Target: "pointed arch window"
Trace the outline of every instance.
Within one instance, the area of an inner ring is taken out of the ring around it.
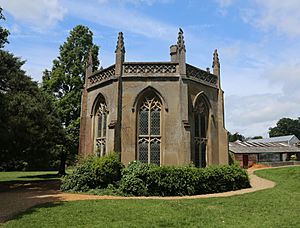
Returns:
[[[194,136],[194,154],[193,158],[194,162],[197,167],[206,167],[206,161],[207,159],[206,154],[207,136],[208,120],[208,116],[209,110],[204,100],[200,98],[196,102],[194,110],[194,121],[195,125]]]
[[[138,160],[145,163],[152,163],[160,165],[161,140],[161,115],[162,105],[160,99],[154,94],[150,94],[144,98],[140,105],[138,116]]]
[[[95,121],[95,151],[97,156],[102,156],[106,154],[106,142],[107,126],[107,122],[108,112],[107,107],[105,103],[104,99],[99,99],[99,100],[98,104],[96,108]]]

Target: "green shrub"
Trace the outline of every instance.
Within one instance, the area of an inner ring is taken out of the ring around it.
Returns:
[[[148,175],[146,179],[147,183],[148,191],[150,195],[168,196],[183,195],[193,195],[195,192],[194,184],[195,178],[195,171],[198,169],[188,166],[173,167],[171,166],[163,166],[161,167],[155,167],[149,170]]]
[[[99,158],[97,157],[90,157],[77,165],[74,170],[73,173],[63,179],[63,183],[60,188],[65,191],[86,192],[101,194],[114,194],[144,196],[173,196],[194,195],[221,192],[235,190],[250,187],[248,176],[245,170],[236,165],[216,166],[211,166],[207,168],[197,168],[193,166],[158,166],[151,164],[145,164],[138,161],[131,162],[126,169],[120,161],[117,154],[110,154]]]
[[[146,196],[148,195],[148,191],[146,186],[143,180],[133,175],[126,175],[122,177],[119,187],[120,192],[121,192],[125,195]]]
[[[144,196],[148,195],[148,192],[145,179],[150,175],[148,173],[150,169],[154,167],[155,166],[151,164],[149,165],[138,161],[134,161],[130,163],[126,169],[123,169],[122,176],[122,178],[119,184],[119,190],[125,194],[126,195]]]
[[[228,157],[229,165],[232,165],[236,164],[236,161],[233,153],[229,151],[228,153]]]
[[[118,154],[114,153],[112,153],[105,156],[95,159],[93,163],[93,172],[95,180],[95,186],[98,188],[105,188],[109,185],[107,184],[111,184],[115,183],[121,179],[121,171],[124,167],[124,166],[119,160]]]
[[[136,195],[171,196],[194,195],[221,192],[235,190],[250,187],[249,179],[246,171],[235,165],[217,166],[213,166],[206,168],[198,168],[191,166],[164,166],[160,167],[153,165],[143,164],[139,162],[132,162],[123,172],[123,176],[119,186],[119,190],[126,194]]]
[[[85,159],[82,162],[78,163],[74,170],[71,174],[64,177],[63,182],[61,186],[61,190],[66,191],[85,192],[91,189],[101,188],[105,188],[110,184],[114,184],[121,179],[121,171],[124,167],[122,163],[119,160],[118,154],[112,153],[102,157],[98,157],[92,156]]]
[[[95,186],[95,180],[93,170],[93,163],[96,158],[97,157],[91,156],[81,162],[76,166],[71,174],[64,177],[62,181],[61,190],[66,191],[84,192],[87,191]]]

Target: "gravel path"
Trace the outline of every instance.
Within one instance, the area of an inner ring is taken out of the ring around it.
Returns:
[[[251,188],[228,192],[211,194],[190,196],[174,197],[132,197],[110,196],[101,196],[64,193],[59,190],[60,181],[20,182],[0,184],[0,224],[13,218],[18,214],[36,205],[48,202],[59,201],[87,200],[96,199],[161,199],[165,200],[182,199],[194,199],[199,198],[220,197],[224,197],[243,194],[275,187],[275,183],[271,181],[261,178],[253,174],[255,169],[248,169],[251,184]]]

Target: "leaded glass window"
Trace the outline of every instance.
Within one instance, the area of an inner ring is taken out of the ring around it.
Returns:
[[[158,97],[154,95],[146,96],[139,108],[138,119],[138,160],[145,163],[152,163],[160,165],[161,138],[161,103]]]
[[[107,115],[108,117],[107,107],[105,103],[103,102],[99,102],[96,112],[95,134],[96,154],[97,156],[101,156],[105,155],[106,151],[106,141],[107,121]]]
[[[206,151],[207,137],[208,117],[208,110],[207,106],[203,100],[199,99],[196,104],[194,110],[194,122],[195,126],[194,135],[194,154],[193,158],[194,162],[197,167],[205,167],[206,165]]]

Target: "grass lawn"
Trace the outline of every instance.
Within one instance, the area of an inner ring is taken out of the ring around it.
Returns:
[[[56,179],[60,178],[57,175],[58,172],[56,171],[33,171],[31,172],[0,172],[0,182],[15,181],[30,181],[45,180]]]
[[[49,203],[29,210],[15,219],[5,224],[5,227],[112,227],[281,227],[300,227],[300,166],[292,167],[256,171],[257,175],[273,180],[277,183],[276,187],[272,189],[237,196],[222,198],[194,199],[176,200],[172,201],[162,200],[98,200],[65,202]]]

